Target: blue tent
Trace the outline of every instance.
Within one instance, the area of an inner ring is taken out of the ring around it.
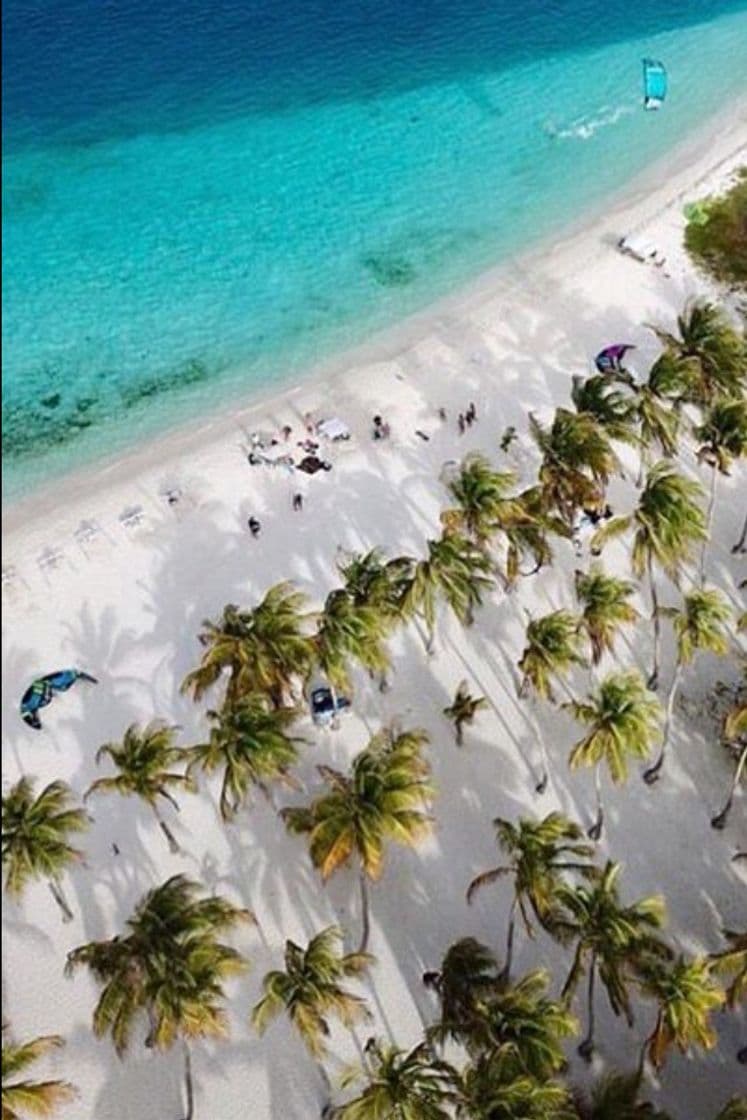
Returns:
[[[644,58],[643,63],[644,93],[644,109],[653,110],[660,108],[665,99],[667,91],[667,74],[664,65],[659,61]]]

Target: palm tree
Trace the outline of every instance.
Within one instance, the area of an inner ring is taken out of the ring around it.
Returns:
[[[466,1120],[578,1120],[567,1088],[559,1082],[548,1079],[536,1079],[524,1073],[509,1047],[501,1047],[482,1054],[454,1079],[457,1087],[457,1117]]]
[[[549,1078],[564,1068],[566,1061],[563,1045],[566,1039],[577,1033],[578,1025],[566,1006],[547,997],[549,977],[545,970],[534,970],[512,984],[504,979],[498,991],[491,993],[484,1006],[485,1042],[488,1048],[508,1048],[522,1072],[541,1081]]]
[[[734,796],[745,773],[745,767],[747,763],[747,698],[740,701],[726,713],[722,728],[722,741],[735,756],[735,767],[727,798],[722,808],[714,816],[711,820],[712,827],[719,829],[724,829],[732,805]]]
[[[478,875],[469,883],[466,899],[470,903],[478,890],[506,875],[513,875],[514,893],[509,915],[504,976],[509,977],[512,960],[517,910],[529,937],[535,934],[529,915],[529,910],[540,926],[552,932],[559,914],[557,900],[565,872],[576,872],[585,877],[593,875],[595,870],[590,861],[593,849],[581,841],[582,832],[579,826],[558,812],[552,812],[540,821],[522,817],[517,825],[498,817],[493,822],[499,847],[509,858],[509,862]]]
[[[561,994],[564,999],[571,999],[585,971],[588,977],[587,1000],[587,1032],[578,1049],[580,1055],[589,1061],[594,1050],[595,1010],[595,982],[598,975],[604,986],[614,1015],[624,1014],[629,1027],[634,1023],[628,985],[649,958],[663,959],[669,952],[657,934],[664,922],[665,913],[663,900],[659,897],[647,897],[627,906],[621,904],[618,888],[620,865],[608,861],[602,873],[590,883],[561,887],[559,900],[566,913],[561,926],[562,937],[576,942],[573,961]]]
[[[687,399],[701,406],[709,406],[718,396],[739,397],[747,383],[747,357],[744,338],[732,327],[721,309],[709,302],[695,301],[688,305],[677,319],[677,335],[658,328],[652,328],[662,343],[678,360],[688,381]]]
[[[448,482],[448,489],[457,506],[443,512],[441,516],[442,523],[447,531],[463,533],[482,549],[487,550],[494,535],[507,524],[528,520],[526,512],[518,496],[509,496],[516,484],[516,475],[510,471],[502,472],[494,470],[488,459],[476,451],[468,456],[461,463],[458,471]]]
[[[576,413],[561,408],[556,411],[551,429],[545,429],[530,413],[530,432],[543,457],[539,472],[539,481],[544,493],[546,508],[556,509],[564,522],[570,528],[579,509],[598,506],[608,481],[619,466],[607,434],[595,418],[587,413]]]
[[[717,481],[719,474],[728,475],[734,462],[747,456],[747,399],[719,399],[714,402],[705,417],[702,425],[695,429],[695,436],[701,445],[698,451],[698,461],[711,467],[711,485],[706,517],[707,540],[703,544],[700,570],[701,582],[705,581],[705,564],[708,538],[710,539]]]
[[[644,773],[644,780],[650,784],[658,779],[664,762],[669,739],[676,695],[684,669],[690,664],[697,652],[706,651],[722,656],[728,652],[729,642],[724,626],[730,616],[730,611],[720,591],[701,589],[684,596],[682,610],[671,612],[677,645],[677,662],[667,702],[665,724],[660,751],[656,760]]]
[[[207,742],[193,746],[186,751],[188,762],[187,774],[191,776],[198,768],[208,775],[222,768],[223,775],[219,806],[222,819],[229,822],[246,803],[252,787],[256,786],[269,798],[269,786],[273,783],[294,784],[288,770],[298,761],[298,745],[304,741],[289,734],[289,729],[298,716],[297,710],[290,708],[274,708],[262,693],[252,693],[238,701],[235,706],[225,706],[220,712],[208,711],[207,715],[212,725]]]
[[[58,1035],[41,1036],[24,1043],[16,1044],[4,1041],[7,1025],[3,1024],[2,1062],[2,1120],[21,1120],[24,1116],[51,1117],[58,1107],[74,1098],[76,1091],[70,1083],[62,1080],[37,1081],[33,1080],[12,1080],[41,1058],[52,1051],[64,1046],[64,1040]]]
[[[198,639],[205,650],[199,667],[188,674],[182,685],[182,691],[191,692],[196,701],[227,672],[229,677],[225,700],[234,704],[242,695],[260,690],[267,692],[276,706],[281,707],[296,680],[306,677],[314,659],[314,650],[311,638],[304,629],[309,617],[303,613],[306,598],[287,581],[269,588],[259,605],[248,612],[230,604],[226,606],[219,622],[205,621]]]
[[[641,1079],[637,1073],[628,1074],[613,1072],[601,1078],[593,1087],[590,1095],[575,1093],[575,1101],[579,1120],[671,1120],[670,1116],[647,1101],[642,1101],[638,1098],[641,1091]]]
[[[189,1042],[202,1038],[221,1038],[227,1034],[227,1018],[222,1006],[224,981],[245,971],[246,963],[237,951],[217,939],[253,917],[247,910],[237,908],[219,896],[196,897],[201,887],[180,874],[145,894],[127,923],[127,933],[108,940],[88,942],[68,954],[66,972],[70,974],[81,965],[86,965],[103,989],[93,1014],[93,1032],[99,1038],[109,1033],[120,1057],[127,1049],[134,1023],[144,1015],[150,1025],[145,1046],[167,1050],[179,1039],[183,1040],[185,1064],[186,1120],[193,1116],[193,1089]]]
[[[368,953],[342,954],[341,947],[344,935],[340,927],[330,926],[311,939],[305,949],[287,939],[285,946],[285,969],[268,972],[263,981],[263,996],[251,1013],[251,1023],[261,1036],[272,1021],[285,1011],[309,1052],[317,1060],[327,1090],[330,1085],[320,1060],[327,1055],[326,1040],[330,1033],[329,1019],[336,1018],[348,1028],[370,1017],[363,999],[346,989],[342,984],[346,979],[358,977],[374,962]]]
[[[585,702],[573,701],[562,706],[571,711],[576,720],[586,725],[588,730],[585,736],[574,745],[568,762],[572,770],[582,767],[594,767],[595,787],[597,809],[595,822],[588,831],[589,837],[596,841],[601,836],[604,818],[604,811],[601,793],[601,764],[606,764],[613,782],[618,785],[627,779],[629,760],[636,758],[646,759],[659,732],[661,707],[653,695],[648,692],[637,670],[609,674],[599,685],[596,693],[588,696]]]
[[[353,659],[373,674],[385,679],[390,663],[388,652],[384,643],[391,628],[386,616],[375,606],[355,603],[354,598],[343,588],[333,591],[327,596],[314,640],[318,662],[325,675],[333,685],[339,688],[349,687],[348,662]]]
[[[177,853],[181,850],[170,829],[161,816],[158,807],[158,797],[163,798],[178,812],[180,806],[169,791],[171,787],[194,790],[193,782],[186,776],[168,769],[186,761],[186,751],[175,742],[178,728],[169,726],[161,721],[155,720],[143,728],[134,723],[127,729],[121,743],[108,743],[100,747],[96,754],[97,763],[106,756],[111,760],[118,772],[115,776],[97,779],[90,786],[84,796],[84,800],[94,793],[115,792],[124,796],[135,795],[141,798],[151,809],[172,853]]]
[[[448,1120],[452,1115],[450,1104],[455,1099],[451,1086],[452,1071],[450,1066],[436,1059],[427,1043],[421,1043],[408,1052],[371,1037],[365,1047],[365,1062],[361,1068],[352,1070],[342,1081],[343,1089],[364,1077],[367,1083],[358,1096],[333,1111],[334,1120],[438,1120]]]
[[[724,930],[723,935],[728,944],[727,948],[710,955],[711,966],[714,974],[720,977],[725,976],[731,980],[725,991],[725,1005],[730,1009],[735,1009],[747,999],[747,930],[740,931]]]
[[[680,363],[666,350],[650,369],[647,380],[635,386],[634,404],[640,444],[640,469],[637,485],[641,487],[645,475],[650,467],[649,453],[651,446],[656,447],[663,458],[673,458],[677,451],[680,416],[678,408],[671,405],[671,397],[681,397],[686,391],[687,383],[680,375]]]
[[[543,699],[551,701],[555,699],[551,683],[553,677],[562,680],[575,664],[582,665],[584,661],[580,651],[579,621],[569,611],[561,609],[529,622],[526,631],[526,646],[517,665],[523,674],[518,696],[526,698],[530,690]]]
[[[447,951],[439,969],[425,972],[422,977],[424,985],[437,993],[440,1006],[440,1020],[428,1031],[428,1037],[443,1043],[450,1038],[463,1042],[469,1049],[474,1041],[484,1044],[486,1031],[484,1011],[489,997],[499,991],[504,984],[498,969],[496,957],[490,949],[473,938],[467,937],[456,941]]]
[[[648,684],[654,690],[658,683],[661,635],[660,613],[653,567],[658,566],[677,584],[682,565],[687,562],[696,543],[706,539],[705,520],[699,504],[703,489],[695,482],[686,479],[662,460],[650,469],[636,509],[629,515],[612,519],[594,535],[591,544],[593,549],[599,549],[609,538],[633,528],[632,569],[637,579],[648,573],[654,629],[653,665]]]
[[[638,443],[638,438],[634,430],[635,402],[619,388],[608,375],[594,375],[590,377],[583,377],[576,375],[572,381],[571,398],[577,413],[590,416],[603,428],[610,439],[634,445]]]
[[[565,1065],[562,1041],[576,1031],[577,1025],[567,1008],[547,998],[548,976],[543,970],[531,972],[513,984],[502,974],[498,974],[496,958],[487,948],[471,938],[465,938],[451,946],[439,971],[424,974],[424,982],[438,993],[441,1006],[440,1021],[427,1031],[428,1038],[442,1043],[451,1038],[463,1044],[473,1057],[486,1050],[503,1046],[510,1047],[524,1071],[537,1078],[550,1077]]]
[[[553,561],[553,552],[547,535],[553,533],[566,539],[571,539],[572,531],[559,517],[553,516],[547,507],[545,494],[541,486],[534,486],[522,492],[516,500],[524,511],[524,519],[505,520],[501,527],[507,544],[505,564],[502,574],[507,592],[513,588],[519,575],[527,576],[535,574]],[[521,564],[530,558],[535,567],[525,572],[521,571]]]
[[[406,846],[415,846],[431,829],[432,823],[426,807],[435,792],[429,782],[430,767],[421,753],[429,737],[420,729],[396,732],[389,727],[374,735],[365,749],[354,758],[349,776],[326,766],[317,767],[329,789],[307,807],[282,809],[280,814],[292,834],[309,834],[309,850],[313,864],[320,872],[324,881],[355,857],[359,863],[359,881],[361,896],[362,932],[359,953],[367,948],[370,924],[367,880],[377,881],[382,873],[385,840],[392,840]]]
[[[613,653],[615,637],[620,626],[638,621],[639,613],[628,601],[636,589],[634,583],[605,574],[600,564],[594,564],[586,575],[577,570],[575,577],[576,596],[583,607],[579,623],[590,641],[593,665],[598,665],[605,651]]]
[[[667,964],[660,961],[649,963],[642,972],[642,989],[645,994],[655,999],[658,1005],[656,1021],[653,1030],[645,1040],[640,1059],[640,1071],[643,1072],[647,1057],[657,1071],[661,1069],[672,1046],[676,1045],[680,1052],[687,1053],[695,1044],[707,1050],[715,1046],[718,1037],[710,1021],[712,1013],[723,1006],[725,995],[711,979],[711,963],[705,958],[686,958],[681,955]]]
[[[443,714],[454,724],[456,743],[460,748],[463,744],[463,728],[465,724],[471,725],[477,712],[488,707],[488,703],[483,696],[471,696],[466,679],[462,680],[455,693],[454,699],[451,705],[443,709]]]
[[[719,1112],[714,1120],[747,1120],[747,1097],[743,1096],[738,1096],[730,1099],[724,1107]]]
[[[346,590],[357,606],[374,607],[385,620],[390,631],[404,620],[404,599],[413,574],[415,562],[411,557],[403,556],[387,560],[379,549],[375,548],[364,554],[349,554],[343,562],[338,563],[338,569],[344,580]]]
[[[443,598],[461,623],[468,626],[472,623],[475,608],[481,605],[483,594],[494,587],[490,574],[490,562],[483,552],[462,534],[446,532],[438,539],[427,541],[428,556],[416,563],[404,600],[403,608],[406,615],[420,615],[427,627],[426,648],[429,653],[433,651],[436,611],[439,596]]]
[[[19,899],[29,882],[36,879],[45,879],[66,923],[74,918],[61,887],[61,877],[68,867],[83,860],[83,853],[69,844],[70,836],[88,830],[90,819],[83,809],[74,807],[71,788],[63,781],[55,781],[47,785],[38,796],[34,796],[35,781],[23,776],[2,799],[2,864],[5,869],[5,889],[12,898]]]

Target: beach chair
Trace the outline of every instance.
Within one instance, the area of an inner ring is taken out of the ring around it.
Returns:
[[[3,601],[8,605],[24,603],[24,609],[29,609],[30,588],[28,582],[12,563],[2,568],[2,589]]]
[[[92,552],[103,544],[107,538],[99,523],[94,520],[83,520],[73,534],[75,540],[77,544],[86,557],[90,557]]]
[[[48,579],[51,573],[57,572],[66,560],[65,552],[60,548],[51,546],[44,549],[37,558],[37,564],[41,573]]]
[[[119,521],[121,526],[128,532],[133,532],[142,525],[145,519],[145,512],[141,505],[129,506],[120,514]]]

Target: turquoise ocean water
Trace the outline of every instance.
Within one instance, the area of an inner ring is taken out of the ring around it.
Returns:
[[[3,344],[4,496],[10,500],[97,457],[137,443],[178,423],[293,378],[304,368],[407,314],[584,213],[747,88],[747,5],[709,0],[642,0],[638,5],[598,0],[485,0],[273,3],[120,0],[6,0],[4,15]],[[658,115],[641,110],[641,57],[662,57],[669,70],[671,94]]]

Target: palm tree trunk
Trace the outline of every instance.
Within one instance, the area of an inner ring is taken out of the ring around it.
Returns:
[[[661,641],[661,627],[659,613],[658,595],[653,572],[653,560],[649,552],[648,563],[648,572],[654,629],[654,645],[652,670],[646,685],[655,692],[658,686],[659,668]]]
[[[589,963],[587,1002],[587,1019],[588,1025],[586,1035],[578,1047],[578,1052],[587,1062],[591,1060],[594,1048],[594,1033],[595,1029],[594,1006],[594,999],[596,964],[596,959],[593,953]]]
[[[503,979],[509,981],[512,962],[515,931],[515,921],[518,898],[514,895],[509,914],[509,918],[507,932],[506,955],[504,967],[501,974]]]
[[[361,900],[361,908],[362,930],[361,940],[357,952],[366,952],[370,933],[370,918],[369,903],[368,882],[366,873],[364,868],[361,868],[359,874],[359,881]]]
[[[320,1113],[322,1120],[332,1115],[334,1110],[332,1103],[332,1085],[328,1074],[322,1062],[317,1060],[316,1065],[324,1088],[325,1100],[322,1106]]]
[[[57,878],[53,878],[48,881],[49,889],[55,901],[62,912],[63,922],[68,923],[72,921],[74,916],[66,900],[60,883]]]
[[[739,540],[736,543],[731,550],[733,554],[737,554],[743,552],[747,543],[747,516],[746,514]]]
[[[166,823],[161,817],[155,804],[152,807],[159,826],[168,842],[169,848],[172,854],[176,854],[180,853],[180,848],[177,842]]]
[[[666,713],[661,747],[655,762],[645,770],[643,775],[645,783],[652,784],[658,780],[664,761],[670,735],[675,700],[683,669],[683,664],[678,662],[674,675],[667,702]]]
[[[192,1076],[191,1059],[190,1051],[185,1041],[184,1045],[184,1070],[186,1105],[186,1112],[183,1120],[193,1120],[194,1108],[194,1089]]]
[[[642,1081],[645,1070],[648,1050],[652,1035],[648,1035],[644,1040],[640,1051],[637,1069],[637,1076],[639,1084]]]
[[[595,821],[587,833],[588,837],[594,841],[598,841],[602,834],[604,818],[604,811],[601,792],[601,774],[599,765],[596,765],[594,773],[595,789],[597,812]]]
[[[710,542],[716,493],[716,486],[718,474],[715,464],[712,469],[710,492],[706,518],[706,536],[704,540],[701,552],[700,565],[700,583],[702,587],[705,583],[705,568],[708,546]]]
[[[644,480],[648,467],[648,448],[646,444],[642,443],[640,456],[639,471],[635,485],[639,490],[643,485]]]
[[[727,818],[731,808],[734,795],[737,789],[742,776],[747,759],[747,744],[742,749],[735,770],[727,799],[723,807],[711,820],[711,826],[716,829],[723,829],[726,824]]]

